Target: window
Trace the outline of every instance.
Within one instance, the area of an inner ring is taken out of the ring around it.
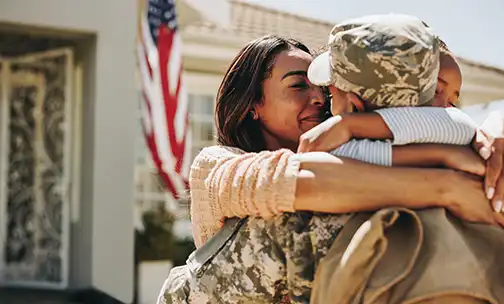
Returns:
[[[215,97],[212,95],[203,95],[189,94],[188,98],[189,102],[190,116],[190,122],[192,134],[192,147],[191,155],[193,159],[203,147],[214,145],[216,137],[214,123],[214,119]]]
[[[139,94],[139,101],[137,105],[136,114],[137,114],[135,122],[135,152],[134,150],[135,155],[135,159],[136,165],[142,165],[146,164],[146,163],[149,158],[149,152],[147,147],[143,130],[142,121],[142,108],[143,98],[141,94]]]

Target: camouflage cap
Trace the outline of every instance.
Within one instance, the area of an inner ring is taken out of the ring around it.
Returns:
[[[439,69],[439,40],[422,21],[413,16],[393,14],[367,16],[343,22],[335,26],[331,32],[329,40],[329,50],[315,58],[308,70],[308,77],[313,84],[320,85],[333,85],[346,92],[354,92],[363,99],[379,107],[396,106],[415,106],[425,104],[431,101],[434,97]]]

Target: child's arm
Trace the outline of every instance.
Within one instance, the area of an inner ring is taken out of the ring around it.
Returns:
[[[333,117],[308,131],[301,136],[298,152],[331,151],[354,139],[391,140],[393,145],[403,145],[413,143],[434,143],[464,145],[470,144],[475,135],[477,126],[468,115],[455,108],[446,108],[424,107],[413,108],[403,107],[383,109],[370,113],[351,113]]]
[[[338,148],[330,152],[332,154],[339,157],[345,157],[370,163],[378,165],[387,166],[392,166],[393,162],[393,152],[392,145],[390,141],[373,141],[366,139],[362,139],[358,140],[354,139],[344,144]]]
[[[469,116],[457,109],[451,108],[447,109],[441,108],[425,107],[421,108],[390,108],[377,111],[385,123],[380,126],[380,117],[369,118],[369,114],[363,114],[368,123],[355,123],[359,120],[353,120],[353,124],[349,124],[352,134],[356,137],[388,138],[393,137],[394,144],[401,145],[412,143],[434,143],[466,145],[471,142],[475,134],[476,126]],[[419,147],[414,146],[393,148],[391,143],[387,141],[352,140],[332,151],[332,155],[351,158],[375,164],[387,166],[395,165],[404,166],[431,166],[435,162],[436,167],[442,165],[444,160],[439,158],[440,153],[430,153],[437,151],[435,146]]]
[[[467,145],[471,143],[476,133],[477,126],[471,118],[463,112],[455,108],[420,107],[416,108],[408,107],[402,108],[394,108],[382,109],[375,111],[382,117],[393,136],[392,145],[404,145],[414,143],[433,143],[463,145]]]

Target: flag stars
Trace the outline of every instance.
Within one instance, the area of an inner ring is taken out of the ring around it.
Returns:
[[[164,15],[164,18],[168,20],[173,18],[174,12],[173,14],[173,10],[168,10],[170,11],[166,11]]]
[[[176,18],[176,13],[174,4],[174,0],[149,0],[148,11],[148,20],[151,34],[156,42],[159,34],[159,27],[164,26],[171,30],[177,30],[178,24]]]

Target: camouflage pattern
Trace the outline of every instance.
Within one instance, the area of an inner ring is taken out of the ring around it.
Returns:
[[[172,270],[158,300],[158,304],[173,303],[309,303],[312,283],[316,267],[328,251],[350,215],[334,215],[304,212],[282,214],[272,219],[249,218],[234,237],[223,247],[211,261],[205,264],[197,277],[183,276],[189,272],[183,267]],[[175,293],[176,288],[182,288],[183,292]]]
[[[338,24],[332,29],[329,40],[328,51],[315,59],[308,71],[308,76],[312,82],[318,85],[333,85],[346,92],[353,92],[369,103],[377,107],[404,106],[414,106],[425,105],[433,101],[439,69],[439,40],[423,22],[415,17],[404,15],[387,14],[370,16],[354,19]],[[325,70],[321,75],[316,77],[320,70]],[[328,78],[324,80],[319,77]]]

